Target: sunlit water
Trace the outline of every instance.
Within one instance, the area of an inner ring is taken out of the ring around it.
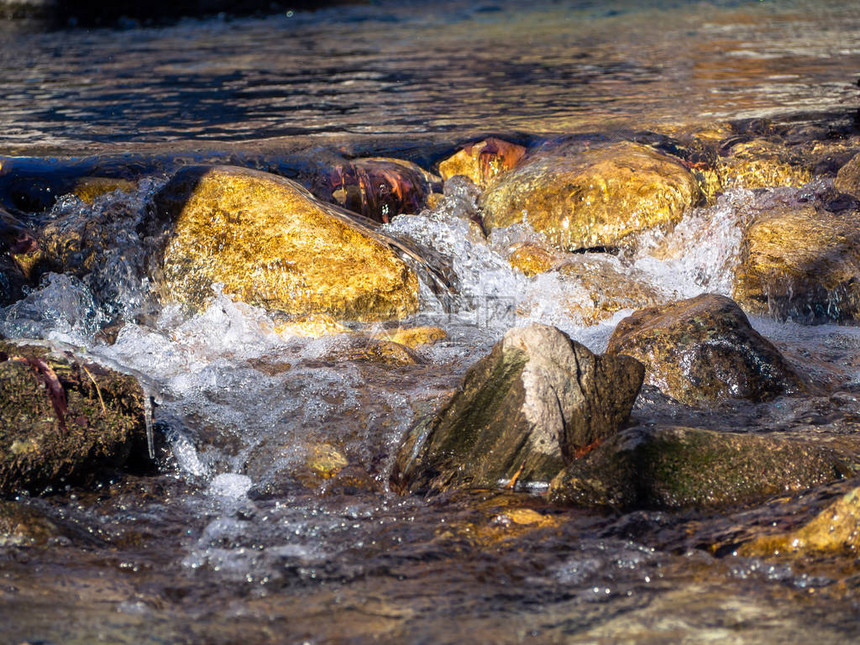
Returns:
[[[425,284],[421,312],[402,326],[430,324],[445,328],[447,339],[418,349],[422,364],[393,366],[343,359],[355,333],[311,339],[277,333],[274,315],[219,294],[205,311],[192,315],[156,303],[144,274],[146,247],[134,231],[163,176],[144,179],[135,193],[105,195],[89,206],[72,196],[61,197],[42,220],[69,230],[105,213],[114,245],[100,254],[88,276],[53,276],[23,300],[0,311],[0,334],[56,342],[138,376],[156,402],[156,441],[161,473],[127,477],[90,492],[72,489],[28,502],[59,528],[47,546],[0,546],[0,619],[11,642],[246,643],[281,642],[717,642],[844,643],[860,637],[856,618],[860,571],[831,563],[773,563],[711,551],[738,532],[790,518],[796,507],[785,501],[751,510],[623,513],[551,508],[541,498],[506,492],[463,494],[429,500],[396,496],[387,485],[395,449],[412,424],[448,397],[465,371],[510,327],[535,321],[554,324],[599,353],[626,310],[587,326],[580,313],[593,305],[583,287],[552,272],[529,279],[506,262],[512,245],[537,236],[524,226],[480,238],[470,233],[468,197],[452,189],[437,209],[396,218],[384,228],[450,256],[460,289],[453,302],[441,303]],[[187,21],[168,28],[4,35],[0,152],[111,152],[159,150],[271,150],[297,139],[388,150],[422,139],[456,142],[481,131],[538,138],[554,133],[814,110],[844,110],[856,97],[858,7],[844,2],[690,2],[659,6],[486,2],[354,6],[264,19]],[[655,419],[713,427],[765,427],[777,421],[786,432],[826,429],[860,412],[860,332],[856,327],[806,326],[753,318],[753,324],[820,381],[840,384],[844,398],[775,403],[748,409],[691,410],[646,390],[634,410],[632,423]],[[645,250],[637,256],[590,258],[636,275],[671,299],[712,292],[730,295],[744,220],[769,196],[735,188],[709,206],[688,212],[668,241],[685,252],[660,260]],[[318,455],[338,455],[342,474],[327,479],[311,466]],[[96,332],[117,316],[127,321],[110,345]],[[378,336],[383,325],[353,325],[356,334]],[[813,491],[816,500],[840,488]]]

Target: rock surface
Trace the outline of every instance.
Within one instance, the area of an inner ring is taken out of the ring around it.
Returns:
[[[838,479],[851,471],[841,455],[826,446],[769,435],[742,434],[693,428],[663,426],[650,431],[637,427],[623,432],[582,458],[572,463],[552,483],[550,497],[557,503],[581,505],[607,505],[625,508],[670,509],[689,507],[732,505],[764,500],[770,496],[804,489]]]
[[[438,177],[434,177],[412,162],[389,158],[359,158],[336,165],[325,173],[321,173],[313,183],[312,191],[326,201],[337,204],[349,210],[379,222],[388,222],[394,216],[405,213],[419,213],[433,187],[441,187]]]
[[[835,181],[835,185],[836,189],[843,193],[849,194],[856,198],[860,199],[860,154],[859,153],[839,169]]]
[[[144,392],[135,379],[77,359],[51,354],[46,348],[18,346],[0,342],[0,477],[0,494],[61,484],[101,468],[122,466],[135,448],[145,450],[145,425]]]
[[[607,354],[627,354],[643,362],[646,367],[645,382],[657,387],[664,393],[684,403],[698,404],[734,398],[762,401],[784,393],[790,393],[804,389],[800,378],[775,347],[751,327],[746,316],[736,303],[727,297],[714,294],[704,294],[694,298],[638,311],[620,322],[609,341]]]
[[[526,148],[495,138],[491,137],[485,140],[474,143],[465,147],[447,159],[439,163],[439,173],[445,182],[455,175],[465,175],[477,186],[483,189],[496,178],[514,168],[526,154]]]
[[[723,189],[734,188],[753,189],[780,186],[799,187],[813,179],[812,166],[799,151],[794,150],[790,147],[762,139],[754,139],[724,147],[717,168],[717,174]]]
[[[762,536],[741,546],[737,553],[744,556],[764,556],[782,553],[808,553],[812,551],[838,551],[849,549],[856,551],[860,548],[860,487],[855,487],[835,500],[811,520],[802,526],[785,534]]]
[[[538,231],[545,233],[555,245],[564,250],[631,245],[634,234],[655,228],[671,229],[682,217],[684,210],[699,201],[699,188],[695,178],[680,162],[649,147],[629,142],[623,142],[580,152],[569,157],[561,153],[538,156],[495,181],[483,195],[484,226],[489,230],[525,221]]]
[[[418,309],[418,283],[416,275],[386,242],[386,238],[313,198],[308,192],[290,180],[257,171],[232,167],[191,167],[178,172],[154,199],[158,218],[172,226],[160,266],[163,299],[200,307],[211,297],[213,283],[221,283],[226,294],[252,304],[298,316],[325,313],[341,319],[372,320],[400,318]]]
[[[853,211],[837,214],[812,206],[796,208],[777,206],[759,214],[745,231],[740,265],[735,276],[734,297],[747,311],[805,323],[860,321],[860,213]]]
[[[596,356],[555,328],[535,323],[529,327],[511,329],[488,355],[470,368],[457,392],[436,415],[415,427],[399,453],[392,480],[396,489],[422,493],[460,488],[491,488],[517,481],[522,484],[547,483],[582,449],[615,433],[627,419],[642,382],[643,368],[638,362],[627,357]]]

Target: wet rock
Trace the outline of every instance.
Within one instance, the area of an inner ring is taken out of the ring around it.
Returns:
[[[19,300],[24,297],[24,289],[30,282],[21,267],[15,259],[8,255],[4,254],[0,254],[0,307],[5,307]]]
[[[170,233],[159,267],[164,299],[200,307],[212,296],[212,283],[221,283],[226,294],[249,303],[297,316],[324,313],[343,319],[371,320],[400,318],[418,309],[418,282],[414,271],[394,252],[385,237],[320,202],[293,181],[269,174],[235,167],[191,167],[178,172],[154,199],[158,217],[169,222]]]
[[[71,192],[86,204],[92,204],[98,197],[118,191],[129,193],[133,191],[137,188],[137,184],[131,181],[119,178],[99,177],[86,177],[79,180]]]
[[[519,270],[524,274],[529,277],[558,268],[565,260],[565,256],[553,249],[549,249],[541,245],[529,242],[516,244],[507,260],[512,267]]]
[[[860,213],[854,210],[841,213],[831,213],[814,205],[797,207],[777,205],[760,213],[745,231],[740,264],[735,276],[733,296],[748,312],[809,323],[860,321]]]
[[[12,501],[0,500],[0,547],[42,545],[46,543],[52,538],[62,535],[60,529],[42,514],[18,501]]]
[[[399,328],[391,330],[387,330],[378,336],[379,340],[383,340],[400,344],[413,349],[422,345],[426,345],[433,344],[446,338],[447,334],[444,330],[438,327],[428,326],[422,326],[411,328]]]
[[[626,309],[638,309],[666,302],[670,297],[657,288],[640,272],[625,266],[615,257],[607,254],[579,254],[567,260],[557,271],[564,281],[576,285],[581,292],[579,299],[571,299],[565,303],[565,308],[572,316],[587,326],[609,318],[619,311]]]
[[[549,495],[556,503],[594,506],[607,505],[625,508],[670,509],[689,507],[733,505],[760,501],[774,495],[801,490],[838,479],[849,473],[850,469],[842,455],[826,446],[772,435],[746,434],[681,427],[658,427],[652,430],[639,427],[624,431],[567,467],[552,483]]]
[[[424,205],[427,197],[434,187],[442,188],[438,179],[412,162],[387,158],[359,158],[336,165],[325,173],[321,173],[313,183],[312,191],[321,198],[376,221],[386,223],[394,216],[405,213],[418,213]]]
[[[739,398],[759,401],[804,389],[801,380],[775,347],[751,327],[743,311],[729,298],[714,294],[704,294],[694,298],[638,311],[620,322],[609,341],[606,354],[626,354],[643,362],[646,367],[645,383],[658,387],[664,393],[684,403],[699,404],[732,398]]]
[[[639,144],[624,142],[583,151],[566,157],[563,153],[545,153],[501,177],[488,188],[483,197],[484,225],[488,230],[523,222],[546,234],[554,245],[565,250],[632,245],[635,234],[654,228],[671,229],[682,217],[684,210],[699,201],[699,189],[695,178],[680,161]]]
[[[421,364],[425,362],[414,350],[400,343],[386,340],[363,336],[352,336],[344,339],[321,359],[327,362],[356,361],[392,366]]]
[[[860,155],[859,153],[838,170],[835,182],[836,189],[843,193],[849,194],[856,198],[860,199]]]
[[[452,156],[439,163],[439,172],[443,180],[447,180],[456,175],[465,175],[477,186],[483,189],[496,178],[514,168],[525,155],[526,151],[524,147],[491,137],[469,145],[459,151]]]
[[[511,329],[488,355],[470,368],[456,393],[435,415],[415,427],[399,452],[392,480],[398,490],[423,493],[461,488],[492,488],[517,482],[524,485],[549,482],[580,451],[615,433],[628,416],[641,384],[643,372],[641,364],[627,357],[596,356],[556,328],[534,324],[528,327]]]
[[[275,324],[274,331],[281,336],[286,337],[296,336],[310,338],[317,338],[328,335],[352,333],[352,330],[336,320],[332,316],[325,314],[315,314],[288,321],[282,321]]]
[[[860,549],[860,488],[855,487],[832,502],[812,519],[801,527],[783,534],[761,536],[741,546],[738,550],[738,554],[744,556],[765,556],[783,553],[807,553],[815,551],[827,551],[856,550]]]
[[[59,356],[44,348],[19,346],[0,342],[0,478],[0,494],[8,494],[18,490],[56,486],[102,468],[115,468],[123,465],[135,449],[145,450],[145,426],[144,393],[136,379],[65,355]]]
[[[753,189],[778,186],[797,187],[804,185],[812,179],[813,164],[797,149],[764,139],[738,140],[730,139],[722,144],[720,160],[716,169],[722,189],[735,188]]]

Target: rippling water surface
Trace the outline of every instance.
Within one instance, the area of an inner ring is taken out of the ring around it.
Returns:
[[[410,2],[347,6],[254,19],[187,21],[165,28],[112,30],[74,30],[35,34],[1,33],[0,123],[4,146],[37,147],[52,145],[73,149],[95,143],[241,141],[295,135],[472,134],[480,131],[553,133],[607,126],[764,115],[801,110],[843,109],[857,97],[855,82],[860,62],[857,2],[835,0],[744,2],[546,2],[517,3],[489,0],[485,2]]]
[[[509,266],[504,250],[534,233],[516,228],[481,242],[445,206],[395,219],[386,227],[450,256],[461,289],[451,312],[424,287],[422,311],[404,324],[443,326],[448,339],[420,350],[421,364],[392,366],[339,359],[352,341],[344,334],[311,339],[278,334],[271,313],[221,297],[194,316],[167,306],[141,312],[151,298],[136,227],[164,177],[155,171],[131,193],[109,193],[89,205],[67,194],[39,217],[71,231],[92,217],[117,212],[109,231],[115,242],[88,277],[53,276],[19,303],[0,310],[0,334],[57,342],[139,375],[157,401],[159,475],[125,477],[88,492],[72,488],[23,502],[55,527],[47,544],[0,543],[0,623],[11,642],[79,643],[460,642],[612,643],[621,642],[845,643],[859,638],[860,568],[855,560],[771,561],[729,555],[736,536],[780,523],[846,489],[840,483],[752,509],[618,512],[552,508],[540,497],[505,491],[450,495],[428,500],[394,495],[387,484],[395,448],[414,421],[446,399],[464,373],[511,325],[537,321],[556,325],[598,352],[627,310],[591,327],[569,307],[593,307],[585,291],[551,273],[529,279]],[[261,18],[186,20],[170,27],[37,32],[7,25],[0,32],[0,154],[72,156],[163,153],[266,154],[276,167],[280,147],[328,146],[383,151],[410,147],[413,157],[434,160],[432,151],[489,132],[534,143],[554,134],[816,112],[850,113],[856,108],[860,65],[860,3],[831,1],[703,2],[487,2],[362,4]],[[841,399],[818,398],[745,409],[692,410],[646,390],[634,409],[633,422],[759,429],[776,420],[787,434],[856,426],[860,413],[860,333],[856,327],[810,327],[755,318],[752,323],[819,379],[846,387]],[[688,212],[671,239],[682,251],[673,259],[603,257],[604,261],[644,276],[653,287],[682,299],[706,291],[730,294],[744,212],[769,196],[734,188],[708,207]],[[117,315],[127,320],[110,345],[96,331]],[[343,470],[337,478],[322,477],[312,465],[321,455]],[[515,309],[498,316],[488,304],[513,298]],[[784,189],[783,200],[803,200],[801,189]],[[379,335],[381,326],[355,326],[366,336]]]

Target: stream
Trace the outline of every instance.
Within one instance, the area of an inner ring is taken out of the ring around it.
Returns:
[[[800,559],[741,557],[733,546],[851,489],[851,481],[840,481],[744,507],[630,511],[552,506],[540,493],[509,490],[452,492],[428,498],[399,495],[388,486],[397,448],[412,426],[447,400],[465,374],[512,327],[538,322],[556,326],[598,354],[631,308],[593,319],[597,305],[587,289],[555,272],[527,276],[507,262],[511,247],[541,238],[525,224],[494,231],[484,240],[460,211],[473,197],[457,182],[446,183],[447,198],[420,211],[391,218],[380,231],[421,244],[449,259],[459,287],[448,301],[422,282],[419,312],[397,323],[347,323],[348,329],[315,337],[284,333],[277,314],[219,294],[197,313],[161,302],[146,269],[147,246],[139,231],[153,197],[177,167],[200,161],[242,165],[286,174],[324,154],[398,157],[429,169],[467,143],[490,134],[534,148],[566,136],[622,138],[632,131],[675,132],[721,122],[761,119],[855,129],[860,61],[860,3],[831,0],[583,1],[388,2],[382,1],[261,17],[187,19],[165,26],[43,31],[9,23],[0,25],[0,173],[31,166],[48,178],[72,163],[132,168],[138,178],[132,190],[107,192],[87,202],[70,193],[51,195],[33,221],[70,231],[100,217],[112,242],[85,276],[50,274],[21,300],[0,310],[0,335],[13,339],[39,339],[138,376],[154,403],[154,467],[101,478],[88,488],[64,484],[15,499],[54,526],[48,539],[32,542],[0,536],[0,641],[12,643],[703,643],[845,643],[860,639],[860,564],[855,554]],[[750,322],[798,368],[827,386],[827,394],[701,408],[682,405],[647,385],[638,396],[629,425],[661,423],[750,432],[777,427],[786,434],[831,433],[835,441],[860,431],[860,326],[809,324],[750,315]],[[833,185],[827,176],[802,187],[729,188],[709,203],[690,209],[672,232],[659,232],[645,247],[669,246],[673,255],[582,253],[640,279],[670,300],[717,292],[731,297],[745,221],[772,202],[799,203]],[[416,349],[419,360],[392,364],[349,358],[354,335],[379,339],[394,328],[439,327],[446,337]]]

